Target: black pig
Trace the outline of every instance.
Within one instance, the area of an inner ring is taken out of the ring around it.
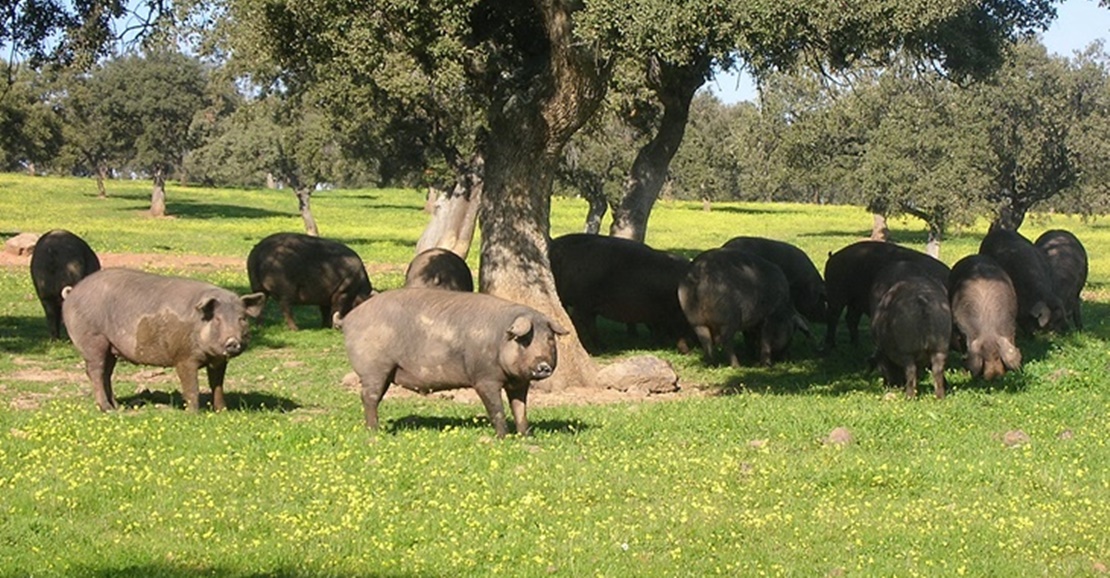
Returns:
[[[59,229],[50,231],[40,237],[35,246],[30,263],[31,276],[38,298],[42,304],[51,338],[60,338],[62,322],[62,291],[64,287],[76,285],[80,280],[101,268],[97,255],[84,240],[69,231]]]

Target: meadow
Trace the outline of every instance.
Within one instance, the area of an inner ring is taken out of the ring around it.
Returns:
[[[496,440],[480,403],[389,392],[381,406],[383,430],[373,438],[364,430],[358,392],[341,382],[349,369],[339,332],[319,328],[317,311],[298,309],[299,332],[288,331],[271,303],[246,352],[228,365],[226,412],[184,413],[173,370],[119,364],[115,392],[127,409],[101,414],[93,402],[81,361],[67,340],[51,342],[24,260],[7,259],[0,273],[0,578],[10,576],[851,576],[1097,576],[1110,567],[1110,293],[1110,230],[1104,221],[1035,213],[1021,230],[1031,239],[1047,228],[1069,228],[1084,242],[1092,259],[1081,334],[1021,336],[1024,370],[991,383],[974,381],[950,357],[948,398],[893,396],[864,362],[872,347],[866,329],[858,346],[847,345],[844,327],[837,350],[827,354],[799,342],[790,361],[771,367],[704,367],[699,356],[645,346],[614,326],[603,327],[621,348],[599,356],[600,362],[647,352],[670,360],[680,375],[681,392],[654,396],[607,396],[609,403],[559,403],[535,394],[528,410],[535,435]],[[291,192],[167,187],[169,219],[148,218],[149,183],[109,181],[109,199],[97,199],[94,181],[0,174],[0,237],[65,227],[81,236],[100,254],[140,254],[150,270],[202,278],[243,294],[248,285],[241,261],[256,241],[275,231],[303,231]],[[801,246],[822,270],[827,253],[867,235],[871,216],[857,207],[717,202],[707,213],[699,203],[660,201],[650,220],[648,243],[691,256],[741,234],[775,237]],[[316,193],[312,205],[323,236],[346,242],[362,256],[377,290],[396,288],[427,218],[421,193],[409,190],[336,190]],[[988,223],[984,221],[945,238],[940,257],[949,264],[976,250]],[[587,208],[580,199],[553,199],[552,235],[580,230]],[[893,221],[893,239],[921,250],[926,235],[917,221]],[[836,427],[851,432],[847,444],[827,439]]]

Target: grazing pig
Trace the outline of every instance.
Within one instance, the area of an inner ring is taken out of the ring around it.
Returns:
[[[348,357],[360,381],[366,426],[372,430],[378,428],[378,405],[392,383],[422,393],[473,386],[485,406],[498,437],[504,437],[507,429],[501,394],[503,389],[509,399],[518,434],[528,434],[526,406],[530,382],[547,378],[554,372],[557,362],[556,335],[565,335],[567,330],[532,308],[483,294],[446,291],[422,288],[405,288],[382,293],[353,310],[343,321],[342,326]]]
[[[702,345],[707,362],[713,363],[716,347],[722,347],[732,367],[740,367],[733,343],[737,332],[744,332],[746,343],[750,346],[757,342],[761,364],[769,366],[786,351],[790,344],[795,324],[796,313],[791,303],[786,276],[778,266],[758,256],[732,249],[722,248],[705,251],[694,259],[688,273],[678,287],[678,298],[687,319]]]
[[[631,325],[646,323],[656,335],[678,340],[680,350],[685,351],[685,340],[690,330],[677,298],[678,284],[689,269],[690,262],[683,257],[652,248],[640,242],[614,237],[578,233],[565,235],[552,240],[550,247],[550,259],[557,292],[562,304],[570,310],[571,318],[579,335],[594,347],[601,347],[596,325],[597,315]]]
[[[51,338],[56,339],[60,337],[62,321],[62,291],[64,287],[76,285],[78,281],[100,269],[100,263],[96,254],[84,240],[69,231],[58,229],[47,232],[38,239],[30,263],[31,276],[38,298],[42,304]]]
[[[740,250],[761,257],[777,265],[784,273],[789,284],[791,299],[795,309],[811,322],[824,322],[826,317],[827,301],[825,283],[813,262],[800,248],[782,241],[758,237],[740,236],[727,241],[722,247]]]
[[[316,305],[320,308],[323,328],[333,324],[333,311],[339,319],[371,296],[372,286],[360,257],[348,247],[336,241],[295,233],[277,233],[264,238],[251,249],[247,261],[247,271],[252,292],[261,292],[278,300],[287,327],[292,330],[298,329],[292,314],[292,306],[300,304]]]
[[[1029,334],[1038,329],[1065,330],[1068,322],[1063,303],[1056,292],[1053,275],[1045,253],[1018,232],[993,227],[981,242],[978,253],[992,257],[1008,274],[1016,292],[1018,303],[1017,325]]]
[[[198,370],[203,367],[207,369],[208,382],[213,394],[213,408],[218,411],[225,408],[223,385],[228,360],[244,351],[248,340],[248,317],[256,317],[261,311],[266,296],[257,293],[241,297],[209,283],[111,267],[90,275],[75,286],[64,291],[63,316],[72,341],[84,359],[98,407],[105,411],[118,407],[110,382],[118,357],[137,364],[176,368],[187,410],[195,411],[199,409]]]
[[[873,360],[878,364],[887,385],[904,384],[906,397],[916,397],[919,368],[923,366],[929,367],[933,378],[935,396],[942,399],[945,394],[945,366],[952,330],[952,315],[944,286],[930,275],[918,275],[905,278],[892,284],[879,302],[870,320],[872,336],[877,347]]]
[[[1081,293],[1087,279],[1088,271],[1088,257],[1084,247],[1075,235],[1065,230],[1048,230],[1033,243],[1045,253],[1053,277],[1056,294],[1061,299],[1065,314],[1073,328],[1082,330]]]
[[[858,326],[861,316],[870,311],[872,286],[876,273],[891,262],[910,261],[917,263],[944,287],[949,270],[945,264],[926,254],[891,243],[871,241],[859,241],[830,254],[825,266],[825,279],[828,302],[826,322],[827,328],[825,339],[827,348],[835,347],[837,325],[842,311],[847,310],[845,316],[851,343],[858,344]]]
[[[453,252],[440,248],[431,248],[420,253],[411,261],[406,271],[405,287],[417,287],[436,288],[466,292],[473,292],[474,288],[472,273],[464,260]]]
[[[989,380],[1002,376],[1007,370],[1014,371],[1019,370],[1021,365],[1021,353],[1015,344],[1016,319],[1018,310],[1017,297],[1009,276],[992,258],[985,255],[968,255],[957,262],[952,268],[948,285],[951,309],[955,326],[967,347],[966,366],[974,377],[982,377]]]

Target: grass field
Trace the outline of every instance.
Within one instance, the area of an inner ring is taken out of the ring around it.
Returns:
[[[891,397],[865,365],[870,340],[821,356],[806,343],[794,347],[794,360],[771,368],[704,368],[697,355],[650,349],[612,352],[601,360],[647,351],[672,361],[680,374],[683,393],[604,404],[544,403],[535,395],[529,413],[535,436],[495,441],[481,405],[390,393],[382,404],[383,433],[369,441],[357,393],[340,382],[349,369],[339,332],[319,329],[316,311],[298,310],[299,332],[288,332],[271,304],[247,351],[228,366],[228,412],[185,414],[172,370],[119,365],[116,392],[129,408],[104,415],[95,409],[80,360],[68,341],[51,342],[24,261],[0,270],[0,576],[703,576],[1096,576],[1110,567],[1110,293],[1110,232],[1104,222],[1034,214],[1021,231],[1030,238],[1053,226],[1072,229],[1092,254],[1083,334],[1021,338],[1025,370],[990,384],[971,381],[953,359],[948,375],[953,391],[947,399]],[[227,265],[269,232],[302,230],[290,192],[168,188],[168,219],[145,217],[149,188],[144,182],[110,182],[108,200],[96,199],[93,181],[0,175],[0,235],[65,227],[83,237],[100,253],[147,253],[176,257],[154,270],[200,277],[243,293],[248,285],[243,268]],[[691,256],[739,234],[770,236],[799,244],[822,269],[827,254],[867,234],[871,217],[858,208],[722,203],[705,213],[699,203],[662,201],[652,215],[648,243]],[[322,235],[347,242],[364,258],[377,289],[396,288],[427,217],[414,190],[323,191],[313,200]],[[578,231],[587,209],[583,201],[554,200],[552,234]],[[945,239],[941,256],[948,263],[976,250],[986,222]],[[925,234],[916,222],[893,222],[895,240],[921,249]],[[831,445],[823,440],[838,426],[851,432],[851,443]],[[181,257],[225,257],[210,267],[184,266]],[[609,327],[613,342],[628,343],[622,328]]]

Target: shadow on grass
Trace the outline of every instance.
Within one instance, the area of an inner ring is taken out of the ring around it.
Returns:
[[[69,341],[64,329],[61,337],[57,340],[51,340],[44,316],[29,317],[23,316],[0,316],[0,351],[13,354],[46,354],[53,345],[61,343],[65,344]]]
[[[259,412],[287,412],[299,409],[300,405],[290,399],[260,392],[233,392],[225,392],[225,402],[229,411]],[[131,408],[149,406],[166,406],[184,410],[184,401],[179,391],[170,392],[146,390],[134,395],[122,396],[117,398],[118,404]],[[211,410],[212,394],[203,392],[200,395],[200,405],[203,410]]]
[[[727,206],[714,203],[710,207],[709,213],[724,213],[754,215],[777,215],[800,214],[804,212],[796,209],[775,208],[777,209],[763,209],[748,207]],[[703,205],[691,205],[684,207],[676,207],[676,209],[683,209],[689,211],[705,212]]]
[[[320,575],[320,571],[289,568],[281,568],[262,571],[236,570],[232,568],[199,564],[178,566],[167,563],[151,563],[117,567],[89,567],[79,568],[75,575],[108,578],[188,578],[203,575],[233,578],[297,578]],[[436,576],[428,573],[415,574],[409,573],[360,573],[347,575],[329,572],[328,575],[364,578],[402,578],[418,576]],[[5,578],[28,575],[28,574],[0,570],[0,576]]]
[[[470,417],[472,418],[416,415],[408,415],[391,421],[384,429],[390,433],[395,434],[402,431],[421,430],[432,430],[441,431],[449,428],[458,429],[487,429],[492,433],[494,428],[487,418]],[[529,425],[533,433],[541,432],[566,434],[584,431],[590,428],[587,423],[576,420],[547,420],[529,421]],[[508,425],[511,433],[513,429],[510,417]]]

